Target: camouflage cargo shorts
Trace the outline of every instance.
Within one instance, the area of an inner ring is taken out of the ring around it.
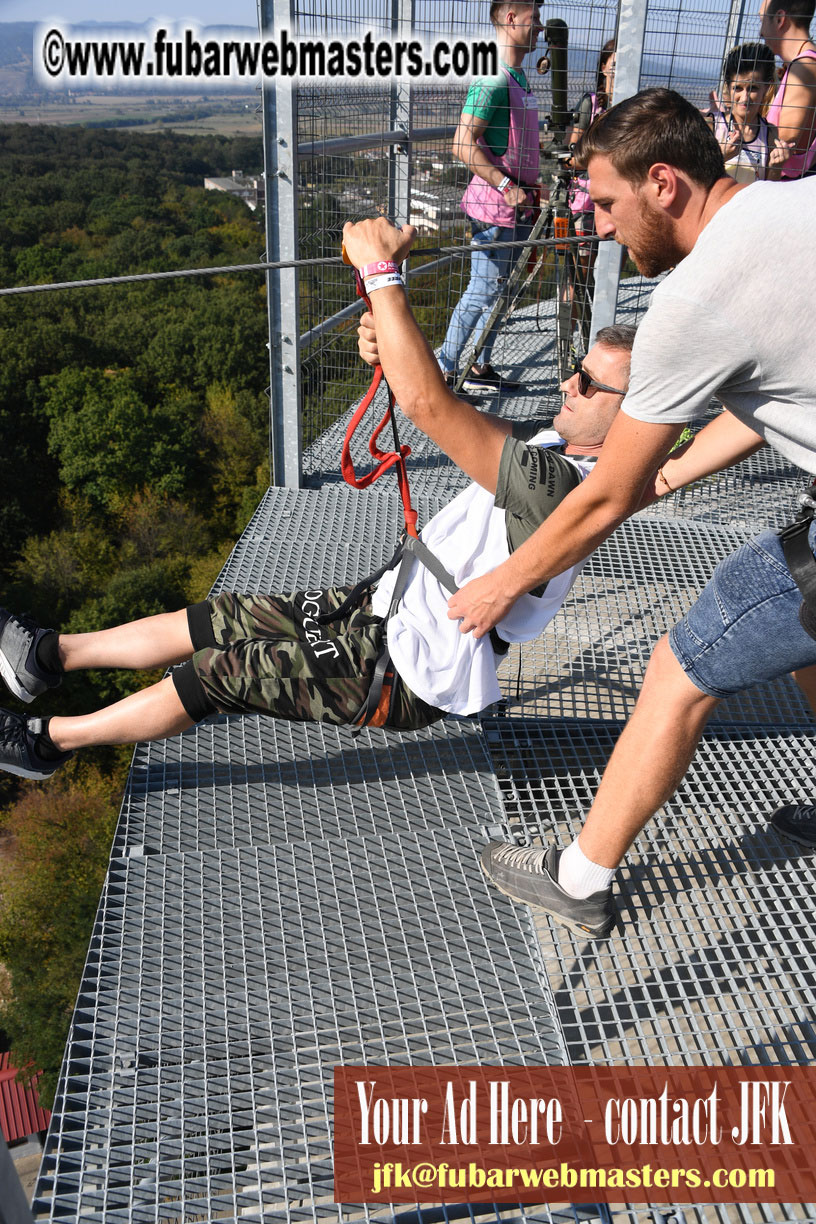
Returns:
[[[368,694],[382,639],[382,620],[371,612],[371,596],[367,592],[358,606],[328,624],[318,624],[316,618],[341,606],[351,587],[333,587],[295,592],[288,595],[245,595],[225,592],[188,609],[188,621],[195,652],[191,661],[172,673],[180,697],[189,715],[197,721],[214,712],[233,714],[265,714],[292,721],[317,721],[343,725],[353,722]],[[417,729],[441,718],[443,712],[426,704],[401,682],[397,683],[387,725],[397,729]]]

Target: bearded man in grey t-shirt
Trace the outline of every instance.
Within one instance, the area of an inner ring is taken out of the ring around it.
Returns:
[[[578,151],[589,176],[598,233],[626,245],[642,273],[651,276],[675,268],[656,290],[633,347],[630,389],[595,471],[505,565],[459,591],[449,605],[465,630],[483,634],[517,593],[597,546],[629,514],[661,495],[728,466],[768,444],[810,473],[816,472],[816,359],[811,337],[812,268],[816,267],[816,177],[790,184],[737,185],[724,176],[721,156],[696,109],[672,91],[651,88],[611,109],[588,133]],[[655,648],[636,709],[616,746],[581,834],[563,854],[493,843],[481,860],[486,874],[509,896],[536,905],[583,934],[606,936],[615,923],[611,886],[615,868],[642,827],[671,795],[684,775],[708,719],[721,698],[792,671],[816,712],[816,609],[803,600],[776,532],[766,531],[721,563],[690,612]],[[803,803],[778,810],[773,819],[778,828],[806,844],[816,845],[816,807]],[[661,464],[683,425],[704,413],[714,393],[727,409],[688,445]],[[809,564],[816,544],[816,524],[805,538]]]

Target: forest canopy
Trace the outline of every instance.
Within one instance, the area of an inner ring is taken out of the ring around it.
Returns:
[[[0,297],[0,578],[0,603],[59,629],[82,632],[203,599],[269,481],[267,320],[263,275],[246,273]],[[203,178],[262,166],[261,140],[14,125],[0,127],[0,284],[7,287],[185,268],[257,263],[265,247],[261,219],[237,198],[203,188]],[[0,904],[0,959],[7,969],[0,997],[0,1025],[21,1066],[30,1059],[45,1072],[44,1104],[53,1088],[89,935],[129,752],[110,750],[83,754],[48,789],[0,775],[0,833],[5,837]],[[46,714],[77,712],[117,698],[145,683],[144,675],[83,672],[52,695]],[[1,704],[22,709],[5,693]]]

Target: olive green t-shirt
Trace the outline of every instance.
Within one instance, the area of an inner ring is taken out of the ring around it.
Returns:
[[[581,471],[562,453],[562,448],[549,446],[537,446],[515,437],[508,437],[504,444],[500,461],[494,505],[505,511],[505,522],[508,547],[511,553],[528,539],[549,515],[582,480]],[[540,597],[546,587],[545,583],[529,593]]]

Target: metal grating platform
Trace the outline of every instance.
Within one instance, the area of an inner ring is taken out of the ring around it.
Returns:
[[[652,647],[689,608],[719,562],[753,533],[689,520],[659,520],[640,517],[624,523],[590,558],[562,609],[537,641],[511,649],[500,674],[506,713],[513,716],[551,718],[578,717],[625,718],[632,712]],[[793,680],[786,678],[757,687],[722,702],[714,718],[719,721],[763,721],[786,724],[811,723],[810,708]]]
[[[446,722],[411,736],[368,732],[358,739],[334,728],[217,718],[174,740],[137,749],[73,1027],[35,1203],[38,1218],[65,1221],[351,1220],[411,1224],[458,1218],[544,1222],[610,1217],[603,1208],[480,1207],[434,1211],[332,1204],[330,1072],[334,1062],[497,1062],[812,1063],[816,979],[810,934],[815,864],[767,828],[767,815],[777,803],[811,793],[816,732],[796,687],[785,680],[724,705],[676,797],[644,833],[620,878],[624,928],[607,944],[586,945],[487,888],[477,866],[485,828],[566,841],[578,828],[635,694],[651,645],[689,604],[719,558],[759,527],[786,521],[801,475],[769,451],[662,503],[620,529],[591,562],[547,636],[522,655],[521,700],[514,698],[514,658],[505,667],[508,717]],[[355,579],[375,569],[392,552],[399,517],[395,492],[354,493],[328,475],[322,489],[269,491],[219,577],[217,589],[281,589]],[[550,340],[520,318],[508,325],[502,369],[524,376],[524,391],[483,403],[511,417],[546,418],[558,404],[542,357]],[[797,1206],[615,1207],[612,1216],[661,1224],[775,1224],[816,1219],[816,1209]],[[466,482],[413,430],[415,503],[424,522]],[[646,305],[636,285],[623,294],[624,314]]]
[[[457,719],[408,735],[373,731],[358,737],[332,727],[275,724],[272,720],[216,718],[177,738],[137,749],[73,1025],[34,1206],[40,1218],[71,1221],[388,1218],[388,1211],[333,1205],[330,1134],[332,1066],[338,1062],[564,1062],[565,1050],[529,915],[490,893],[477,865],[485,828],[503,818],[499,794],[478,724]],[[218,586],[274,588],[366,574],[391,553],[396,497],[329,489],[302,493],[271,489],[220,575]],[[528,1218],[510,1206],[493,1218]],[[533,1209],[529,1219],[551,1220],[549,1209]],[[434,513],[434,502],[419,497],[420,512]]]
[[[547,974],[555,993],[571,1063],[609,1062],[665,1064],[802,1064],[816,1058],[816,968],[812,952],[813,895],[816,890],[816,858],[774,832],[767,817],[778,804],[799,798],[811,788],[816,732],[745,725],[709,727],[681,787],[639,837],[620,872],[618,894],[623,923],[610,942],[587,943],[539,918]],[[622,724],[580,720],[548,723],[490,719],[484,726],[503,794],[510,832],[523,842],[552,841],[567,844],[578,832]]]
[[[777,528],[790,521],[798,511],[797,496],[809,482],[806,474],[774,452],[762,451],[735,466],[661,499],[642,513],[641,517],[668,519],[684,518],[747,530],[752,533],[765,527]]]
[[[465,827],[475,832],[501,819],[500,795],[478,723],[451,719],[418,732],[363,731],[357,739],[346,728],[278,722],[267,718],[223,718],[162,743],[142,745],[136,750],[114,844],[114,858],[142,847],[149,854],[331,840]]]
[[[565,1057],[525,912],[490,894],[476,863],[479,840],[464,830],[441,830],[433,839],[412,835],[114,860],[91,946],[34,1207],[52,1220],[125,1221],[216,1219],[249,1221],[371,1218],[367,1209],[332,1203],[331,1120],[332,1070],[335,1063],[564,1063]]]
[[[294,490],[270,487],[213,587],[214,592],[225,590],[286,592],[314,584],[325,585],[354,582],[379,568],[395,551],[402,521],[398,494],[395,489],[357,491],[345,485],[314,490]],[[420,527],[445,504],[436,496],[424,494],[418,485],[413,507],[418,511]]]

